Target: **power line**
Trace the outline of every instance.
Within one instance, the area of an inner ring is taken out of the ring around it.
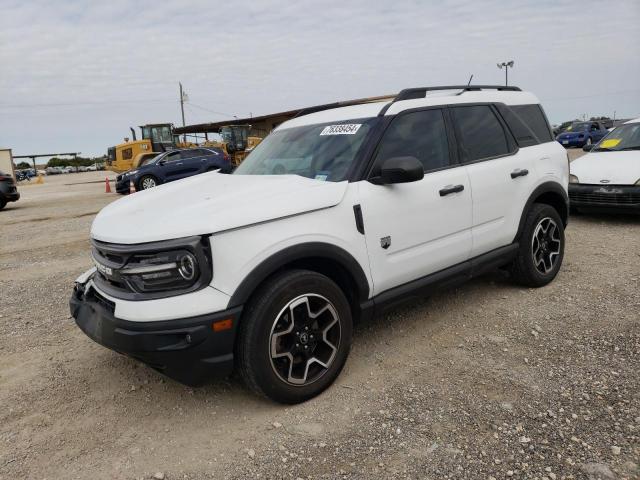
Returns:
[[[0,108],[33,108],[48,107],[71,106],[100,105],[120,104],[139,103],[174,103],[176,100],[162,99],[139,99],[135,100],[115,100],[103,101],[81,102],[72,102],[50,103],[13,104],[0,104]]]
[[[229,117],[232,117],[237,118],[237,116],[232,114],[217,111],[209,109],[193,103],[194,102],[189,101],[188,104],[192,106],[208,112]]]

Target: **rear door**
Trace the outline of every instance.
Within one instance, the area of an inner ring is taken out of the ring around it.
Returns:
[[[422,180],[409,183],[389,185],[377,185],[367,181],[359,182],[359,195],[364,223],[364,232],[368,250],[375,294],[428,275],[463,262],[469,258],[471,242],[472,205],[469,179],[465,167],[456,164],[455,147],[449,131],[446,111],[440,108],[433,108],[399,113],[387,128],[378,147],[370,177],[378,176],[381,164],[391,157],[412,156],[420,160],[424,167],[425,174]]]
[[[197,148],[183,151],[183,159],[186,175],[192,175],[206,171],[210,162],[210,158],[211,152],[200,148]]]
[[[460,155],[468,169],[473,200],[473,223],[472,232],[473,242],[471,257],[475,257],[512,242],[516,234],[522,212],[536,178],[534,170],[536,156],[535,147],[518,149],[515,140],[494,107],[488,104],[451,107],[452,117],[459,142]]]

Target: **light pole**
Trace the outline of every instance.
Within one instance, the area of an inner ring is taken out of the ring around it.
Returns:
[[[498,68],[500,69],[504,68],[505,70],[505,86],[508,86],[508,70],[509,68],[513,68],[514,64],[514,60],[511,60],[507,62],[497,63]]]

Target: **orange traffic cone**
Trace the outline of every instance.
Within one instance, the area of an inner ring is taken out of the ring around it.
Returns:
[[[136,192],[135,186],[133,181],[130,181],[129,189],[129,193],[131,194]]]
[[[112,193],[111,190],[110,183],[108,177],[105,177],[105,193]]]

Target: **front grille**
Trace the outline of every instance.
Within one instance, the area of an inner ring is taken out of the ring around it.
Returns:
[[[626,193],[618,193],[598,192],[593,191],[589,192],[570,192],[569,196],[571,201],[578,203],[583,203],[603,205],[631,205],[640,204],[640,193],[624,192]]]

